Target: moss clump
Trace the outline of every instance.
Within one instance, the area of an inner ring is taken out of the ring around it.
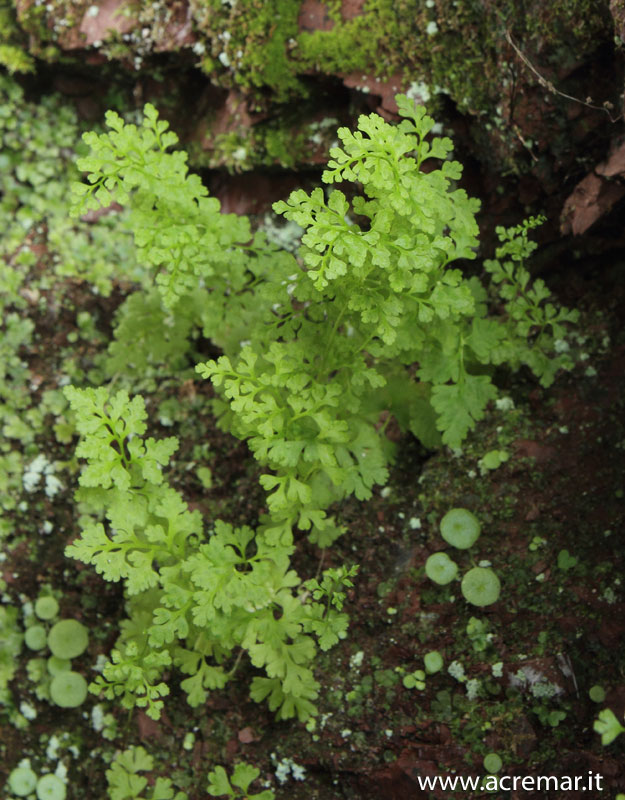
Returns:
[[[84,12],[89,4],[83,1],[75,4],[70,0],[53,0],[45,4],[32,2],[16,3],[17,13],[17,22],[22,33],[28,37],[28,50],[30,55],[49,61],[57,61],[61,52],[56,43],[65,33],[80,24]]]
[[[17,24],[13,4],[4,3],[0,8],[0,64],[12,74],[33,72],[35,68],[35,62],[31,55],[25,50],[24,45],[25,36]]]
[[[342,20],[337,4],[325,3],[334,26],[328,30],[298,31],[297,18],[299,2],[280,0],[265,3],[262,14],[256,12],[256,3],[225,5],[215,0],[194,5],[194,17],[209,39],[199,45],[211,49],[203,64],[214,82],[226,86],[239,85],[253,90],[259,109],[294,98],[309,96],[311,83],[305,78],[312,73],[362,78],[362,91],[369,91],[368,78],[387,78],[401,74],[403,85],[434,109],[446,94],[460,110],[482,119],[474,134],[497,167],[514,173],[524,169],[517,156],[534,136],[539,137],[556,153],[565,147],[556,134],[568,125],[567,109],[557,97],[549,107],[550,129],[546,132],[534,131],[533,116],[518,110],[513,120],[512,107],[527,94],[527,87],[539,87],[539,80],[523,63],[506,38],[510,32],[521,50],[550,72],[549,79],[593,53],[602,42],[612,43],[612,24],[608,10],[592,0],[568,0],[554,5],[531,0],[521,14],[515,0],[496,0],[485,9],[482,0],[439,0],[434,4],[417,4],[412,0],[368,0],[359,16]],[[294,142],[279,135],[286,129],[284,115],[279,118],[281,129],[276,137],[274,113],[273,121],[263,136],[255,135],[246,144],[247,132],[242,130],[218,143],[216,160],[240,171],[262,163],[279,163],[288,167],[300,158]],[[584,98],[591,87],[567,85],[568,90]],[[234,164],[228,161],[228,148],[233,155]]]
[[[227,133],[218,135],[209,147],[192,144],[189,148],[189,159],[195,168],[215,168],[226,167],[230,172],[237,173],[260,167],[272,167],[277,165],[290,169],[306,163],[315,163],[315,154],[321,150],[326,153],[334,141],[338,120],[335,116],[324,119],[305,119],[307,113],[299,106],[296,114],[283,114],[279,119],[248,126],[241,123]]]
[[[531,52],[536,42],[557,67],[593,52],[601,40],[609,40],[611,28],[609,12],[594,0],[568,0],[553,5],[532,0],[520,14],[518,3],[513,0],[497,0],[486,8],[481,0],[440,0],[429,7],[405,0],[369,0],[361,16],[336,24],[332,30],[300,34],[293,57],[303,69],[313,68],[324,73],[347,73],[355,71],[383,77],[399,71],[409,80],[422,80],[449,95],[460,108],[492,116],[504,87],[510,79],[510,49],[505,35],[509,29]]]
[[[192,4],[195,22],[198,29],[207,35],[204,46],[210,48],[203,62],[203,68],[221,85],[237,84],[247,88],[268,87],[278,101],[284,100],[294,93],[303,95],[306,91],[289,59],[289,53],[298,33],[298,16],[302,0],[249,0],[244,3],[228,4],[213,0],[206,0]]]

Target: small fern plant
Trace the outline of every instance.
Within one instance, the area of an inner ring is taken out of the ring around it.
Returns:
[[[235,765],[231,779],[223,766],[218,766],[208,775],[209,781],[207,790],[211,797],[225,797],[231,800],[275,800],[275,793],[269,788],[253,794],[249,793],[249,785],[260,776],[260,769],[243,762]]]
[[[321,582],[314,581],[307,587],[289,567],[290,547],[269,543],[248,527],[235,528],[219,519],[207,537],[198,511],[190,512],[179,492],[168,486],[161,471],[178,445],[174,437],[159,441],[144,439],[146,412],[142,397],[129,398],[123,389],[111,397],[105,388],[80,390],[67,386],[65,391],[77,418],[77,428],[83,439],[76,453],[87,460],[76,496],[82,510],[82,536],[67,548],[67,554],[92,565],[106,580],[125,582],[129,618],[103,672],[90,686],[90,690],[126,707],[142,706],[151,718],[158,718],[169,689],[160,677],[173,663],[186,676],[181,685],[193,707],[205,702],[208,690],[223,687],[234,672],[239,659],[231,658],[233,651],[247,650],[253,665],[266,671],[266,677],[254,677],[251,697],[268,702],[281,718],[297,715],[304,720],[313,713],[318,687],[310,667],[318,645],[326,651],[346,635],[347,615],[342,612],[343,586],[350,586],[355,569],[327,570]],[[106,526],[96,519],[105,516]]]
[[[106,773],[109,800],[188,800],[187,794],[182,791],[175,791],[171,779],[158,776],[153,785],[148,788],[148,779],[141,772],[152,772],[154,765],[154,759],[142,746],[133,746],[123,751],[117,751],[115,757]]]
[[[260,481],[267,494],[267,510],[254,530],[216,520],[205,529],[197,512],[190,513],[181,495],[167,485],[163,471],[178,442],[141,438],[146,430],[144,400],[105,389],[66,389],[83,440],[77,453],[87,460],[77,497],[85,511],[83,533],[67,553],[94,566],[106,579],[125,581],[129,616],[110,662],[92,688],[129,706],[143,705],[156,717],[168,688],[160,678],[173,662],[187,677],[182,684],[193,706],[203,702],[207,691],[224,685],[238,662],[234,651],[247,651],[253,665],[266,671],[252,681],[252,698],[266,699],[280,717],[311,715],[318,688],[311,669],[317,647],[328,649],[346,634],[347,618],[340,608],[356,568],[345,566],[326,572],[321,581],[305,582],[288,565],[300,531],[325,548],[344,531],[329,511],[350,494],[364,501],[386,480],[393,450],[380,423],[383,412],[430,447],[459,447],[498,393],[491,376],[496,365],[528,366],[545,386],[571,361],[555,347],[577,315],[550,302],[544,283],[531,284],[524,262],[534,248],[527,235],[537,220],[501,234],[502,246],[487,267],[493,277],[490,290],[463,274],[458,264],[476,256],[478,202],[455,185],[463,170],[450,158],[451,140],[430,136],[434,121],[401,94],[397,99],[402,121],[393,126],[374,114],[360,118],[357,132],[342,128],[323,179],[326,184],[355,182],[357,195],[350,202],[340,189],[297,191],[273,208],[305,229],[298,257],[270,245],[243,217],[220,213],[219,203],[188,170],[184,152],[169,150],[178,140],[149,104],[141,128],[126,124],[113,112],[107,113],[108,133],[84,135],[91,153],[77,164],[89,177],[75,187],[75,214],[116,201],[125,205],[139,260],[152,268],[155,289],[147,295],[151,308],[159,303],[183,338],[200,328],[224,353],[196,367],[218,389],[214,409],[219,425],[247,443],[261,467]],[[118,330],[117,352],[133,353],[133,342],[123,340],[128,324]],[[504,308],[504,314],[489,314],[489,291]],[[438,159],[439,169],[422,169]]]

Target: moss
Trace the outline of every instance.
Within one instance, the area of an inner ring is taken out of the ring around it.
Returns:
[[[216,136],[209,147],[202,148],[198,143],[189,147],[189,159],[194,168],[212,168],[225,167],[231,172],[241,172],[260,167],[278,166],[289,169],[305,163],[316,163],[315,153],[321,151],[325,154],[334,140],[338,119],[302,121],[288,115],[279,119],[260,123],[250,127],[242,124],[229,132]]]
[[[4,66],[10,73],[25,73],[34,71],[34,60],[24,49],[24,35],[17,23],[14,8],[4,1],[0,6],[0,65]]]
[[[407,79],[425,79],[449,95],[460,106],[477,113],[490,111],[501,94],[502,79],[508,77],[510,49],[506,40],[506,32],[509,28],[521,42],[526,42],[530,48],[539,45],[548,51],[550,61],[565,66],[592,52],[601,40],[610,36],[611,24],[607,8],[591,0],[570,0],[556,4],[531,3],[523,14],[519,13],[518,3],[508,0],[499,0],[486,11],[480,0],[438,0],[429,8],[412,0],[369,0],[362,16],[336,24],[332,30],[301,34],[292,58],[304,69],[314,69],[329,73],[361,71],[383,77],[400,70]]]
[[[271,162],[279,164],[286,167],[294,167],[297,162],[304,158],[307,150],[306,143],[306,135],[304,131],[294,132],[288,129],[273,126],[266,129],[264,136],[264,146],[266,151],[267,159]]]
[[[294,43],[298,30],[298,16],[302,0],[250,0],[245,3],[223,3],[212,0],[205,0],[191,4],[197,30],[206,35],[205,46],[209,54],[203,59],[203,68],[217,82],[222,85],[236,84],[251,89],[265,87],[271,90],[276,100],[280,101],[295,93],[303,95],[306,91],[288,58],[290,40]]]
[[[344,20],[339,0],[324,0],[331,30],[302,31],[298,22],[303,0],[249,0],[242,2],[192,0],[190,7],[195,45],[177,44],[171,30],[180,22],[178,5],[156,0],[139,0],[125,7],[137,25],[126,34],[109,33],[95,49],[113,61],[120,61],[128,68],[141,69],[147,57],[160,50],[183,49],[217,86],[242,89],[249,109],[271,114],[271,122],[221,136],[209,155],[196,149],[196,164],[225,165],[237,171],[274,163],[290,168],[308,160],[313,149],[302,126],[294,135],[288,123],[293,101],[309,97],[319,105],[310,75],[384,77],[400,75],[404,89],[415,83],[433,111],[447,95],[460,111],[480,119],[473,132],[479,148],[499,171],[518,173],[535,161],[534,170],[542,171],[552,155],[558,158],[572,150],[567,113],[570,103],[554,95],[549,108],[543,101],[544,87],[506,40],[509,32],[520,51],[563,91],[584,98],[591,90],[592,75],[564,77],[603,43],[613,45],[613,26],[607,0],[566,0],[553,4],[529,0],[521,10],[516,0],[496,0],[486,5],[480,0],[366,0],[361,15]],[[89,0],[56,0],[35,6],[34,0],[23,0],[15,20],[13,9],[0,7],[0,59],[12,69],[30,69],[33,55],[49,60],[57,60],[64,41],[81,40],[78,28],[90,4]],[[528,97],[527,86],[535,88],[541,99],[523,109],[518,103]],[[26,33],[30,39],[29,54],[21,49]]]
[[[328,16],[335,23],[330,31],[299,32],[298,18],[303,0],[249,0],[243,4],[218,0],[194,0],[190,8],[198,44],[194,49],[202,67],[216,83],[226,86],[237,85],[253,90],[270,90],[277,103],[309,92],[303,75],[311,71],[332,74],[360,71],[380,78],[401,70],[406,80],[425,79],[450,95],[455,102],[475,112],[486,111],[501,93],[501,82],[508,74],[513,55],[506,40],[506,30],[530,52],[540,48],[541,62],[565,68],[596,49],[602,40],[612,41],[612,25],[607,0],[567,0],[553,5],[531,0],[521,14],[516,0],[496,0],[485,9],[482,0],[434,0],[430,5],[418,0],[368,0],[361,15],[343,21],[338,0],[325,0]],[[79,25],[89,3],[57,0],[46,4],[20,3],[18,26],[8,5],[0,8],[0,43],[11,43],[25,31],[31,36],[31,52],[38,54],[61,34]],[[120,42],[110,35],[100,49],[112,58],[134,59],[152,51],[154,45],[168,38],[167,30],[176,9],[170,4],[140,0],[127,7],[139,26]]]
[[[28,0],[18,6],[17,17],[17,22],[24,33],[28,34],[29,43],[28,48],[31,54],[48,61],[55,61],[59,56],[59,50],[55,45],[61,36],[80,24],[84,13],[89,4],[86,0],[73,4],[70,0],[54,0],[45,4],[35,4],[32,0]]]
[[[375,18],[367,15],[358,18],[348,23],[336,25],[331,31],[315,31],[311,33],[304,33],[299,37],[297,50],[294,56],[304,69],[311,68],[321,72],[331,73],[359,71],[379,73],[381,65],[377,63],[376,53],[379,32],[375,30]]]
[[[328,73],[361,71],[381,77],[387,76],[397,69],[409,69],[416,63],[415,56],[420,40],[424,38],[428,17],[428,9],[412,0],[371,0],[365,6],[363,14],[352,19],[338,23],[329,31],[304,32],[299,36],[297,49],[294,53],[294,59],[305,69],[311,68]]]
[[[429,105],[437,104],[437,95],[448,95],[460,110],[483,119],[478,137],[484,139],[484,150],[507,171],[518,172],[518,153],[533,146],[528,133],[520,137],[518,126],[508,119],[508,95],[523,96],[523,86],[540,86],[539,80],[523,63],[506,39],[509,31],[520,50],[553,76],[553,67],[566,71],[601,45],[612,40],[612,25],[607,5],[588,0],[570,0],[557,4],[546,4],[533,0],[521,15],[514,0],[498,0],[485,10],[481,0],[436,0],[430,6],[415,0],[368,0],[361,15],[349,20],[341,19],[336,2],[327,2],[328,16],[335,21],[332,29],[296,33],[299,2],[274,0],[254,15],[255,4],[239,8],[212,1],[193,8],[198,28],[210,35],[210,53],[204,60],[205,69],[222,85],[240,85],[255,90],[260,107],[267,105],[261,90],[271,89],[271,101],[280,103],[295,96],[304,97],[310,92],[304,76],[313,73],[344,75],[361,72],[363,76],[383,78],[400,73],[405,87],[415,81],[431,95]],[[253,141],[264,152],[260,158],[290,166],[293,162],[294,145],[275,127]],[[566,109],[556,105],[554,121],[543,137],[554,152],[570,146],[557,135],[559,127],[566,126]],[[581,97],[588,93],[588,87],[577,88]],[[239,140],[234,151],[245,145]]]

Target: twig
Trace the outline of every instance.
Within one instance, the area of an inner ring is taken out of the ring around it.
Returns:
[[[592,109],[602,111],[606,113],[612,123],[619,121],[624,115],[620,114],[616,117],[612,117],[610,112],[614,105],[608,101],[600,106],[590,102],[593,98],[589,98],[585,101],[558,90],[553,83],[543,76],[514,42],[508,29],[506,30],[506,39],[526,66],[531,70],[538,80],[541,86],[554,94]]]

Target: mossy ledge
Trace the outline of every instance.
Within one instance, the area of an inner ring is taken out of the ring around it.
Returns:
[[[331,0],[254,0],[244,3],[215,0],[190,0],[189,4],[116,0],[105,3],[71,0],[17,0],[7,8],[0,33],[0,41],[23,48],[10,52],[15,70],[31,68],[35,59],[62,64],[64,70],[91,64],[100,70],[107,62],[119,65],[126,76],[149,76],[162,83],[164,76],[191,70],[211,85],[211,102],[199,102],[190,108],[195,121],[190,149],[198,166],[225,166],[233,172],[274,165],[288,168],[316,163],[319,136],[303,127],[294,130],[291,119],[294,105],[308,102],[321,109],[336,84],[371,97],[371,106],[393,114],[395,92],[406,90],[437,113],[454,108],[477,122],[472,137],[495,169],[516,173],[539,168],[544,150],[562,158],[571,147],[562,134],[570,124],[571,102],[546,91],[539,74],[569,94],[585,98],[602,77],[580,69],[600,49],[614,53],[614,30],[608,0],[567,0],[553,5],[531,0],[521,12],[515,0],[495,0],[486,7],[478,0],[366,0],[361,3]],[[243,114],[220,130],[223,115],[215,105],[215,87],[242,106]],[[606,66],[605,96],[597,101],[614,100],[619,90],[617,71]],[[519,58],[520,51],[536,66],[536,74]]]

